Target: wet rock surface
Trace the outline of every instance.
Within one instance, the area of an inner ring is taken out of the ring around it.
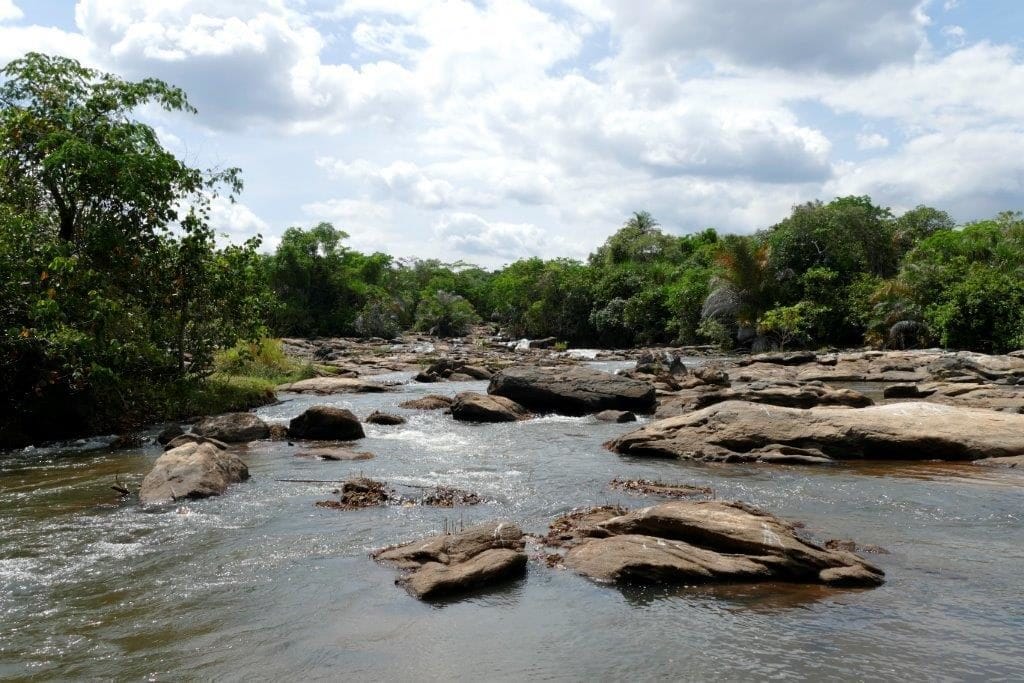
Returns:
[[[424,397],[403,402],[399,404],[400,408],[419,410],[433,410],[446,409],[450,407],[454,399],[451,397],[439,395],[429,395]]]
[[[878,586],[884,581],[884,573],[852,552],[828,549],[798,536],[796,526],[770,514],[739,503],[674,501],[604,518],[615,509],[602,509],[568,522],[570,530],[560,530],[559,535],[570,548],[564,557],[564,565],[582,575],[600,582],[623,584],[681,583],[685,584],[783,581],[848,586]],[[572,529],[574,521],[585,527],[579,530]],[[566,526],[566,517],[556,521]]]
[[[929,382],[918,384],[899,384],[888,386],[884,389],[884,397],[888,399],[913,399],[959,406],[981,408],[1003,412],[1024,414],[1024,386],[1008,386],[993,384],[980,384],[972,382]]]
[[[456,594],[502,582],[522,575],[526,569],[527,557],[523,550],[525,544],[522,531],[518,526],[507,522],[489,522],[455,533],[435,536],[378,551],[373,554],[375,560],[408,572],[396,581],[417,598],[427,599]]]
[[[236,455],[221,449],[211,443],[186,443],[163,453],[156,461],[152,469],[143,480],[139,493],[139,501],[144,505],[162,504],[185,499],[196,499],[219,495],[225,492],[230,484],[249,479],[249,472],[245,463]]]
[[[221,415],[205,418],[193,427],[192,432],[197,435],[227,443],[237,443],[269,438],[270,430],[268,424],[253,413],[229,413]]]
[[[379,481],[364,477],[344,481],[340,490],[338,500],[317,501],[314,506],[318,507],[343,510],[353,510],[386,505],[394,499],[394,493],[387,486],[385,482]]]
[[[288,429],[289,436],[298,439],[336,440],[347,441],[365,438],[365,433],[361,424],[356,416],[347,409],[330,406],[313,406],[290,421]]]
[[[225,442],[191,433],[187,433],[173,438],[164,445],[164,450],[167,451],[186,444],[193,444],[208,443],[221,450],[225,450],[229,447]]]
[[[401,416],[379,411],[375,411],[366,417],[365,422],[371,424],[390,426],[395,426],[407,423],[407,419]]]
[[[456,396],[450,407],[452,417],[457,420],[468,422],[513,422],[527,418],[529,414],[525,408],[514,401],[505,397],[482,394],[475,392],[462,392]]]
[[[515,366],[501,371],[492,378],[488,387],[488,394],[506,397],[535,412],[571,415],[584,415],[610,409],[647,413],[653,412],[655,405],[655,387],[650,383],[582,367],[561,367]]]
[[[358,451],[349,447],[339,446],[325,446],[298,451],[295,454],[296,457],[307,457],[327,461],[356,461],[369,460],[374,458],[375,454],[365,451]]]
[[[619,454],[730,462],[822,463],[853,459],[908,460],[934,459],[945,460],[976,460],[982,458],[1024,455],[1024,416],[987,410],[960,408],[921,402],[900,403],[856,409],[838,408],[815,408],[804,410],[735,401],[727,401],[687,414],[656,421],[606,443],[607,447]]]
[[[595,419],[600,422],[623,423],[636,422],[637,418],[636,414],[630,411],[610,410],[605,410],[594,415]]]

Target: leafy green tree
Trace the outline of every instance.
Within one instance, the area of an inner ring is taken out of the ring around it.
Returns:
[[[703,306],[702,317],[716,319],[736,326],[738,336],[748,340],[756,334],[757,325],[764,312],[772,308],[775,300],[777,281],[776,274],[772,266],[770,245],[754,237],[727,236],[719,242],[716,257],[717,272],[711,284],[711,290]]]
[[[0,388],[0,421],[54,437],[86,430],[136,423],[154,410],[154,399],[168,385],[206,374],[214,346],[257,333],[263,315],[256,242],[217,250],[207,216],[211,200],[224,187],[231,196],[242,188],[237,169],[214,172],[190,168],[162,147],[153,129],[131,117],[136,108],[150,103],[169,111],[195,113],[182,91],[155,79],[131,82],[81,66],[73,60],[31,53],[4,66],[0,88],[0,243],[3,251],[0,287],[6,301],[0,307],[0,364],[16,379]]]
[[[440,290],[433,295],[421,300],[417,310],[416,327],[420,330],[444,337],[464,336],[479,319],[478,315],[469,302],[461,296]]]

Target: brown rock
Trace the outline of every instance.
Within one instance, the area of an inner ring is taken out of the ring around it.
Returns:
[[[451,406],[454,399],[450,397],[439,395],[429,395],[421,398],[409,400],[400,404],[399,407],[407,409],[428,410],[445,409]]]
[[[184,499],[197,499],[222,494],[230,484],[248,479],[249,475],[248,468],[238,456],[220,449],[211,443],[186,443],[162,454],[155,462],[153,468],[143,480],[139,494],[140,502],[145,505],[166,503]]]
[[[244,442],[269,438],[270,434],[269,425],[253,413],[229,413],[203,419],[193,428],[193,432],[197,435],[227,443]]]
[[[676,583],[743,582],[775,580],[843,585],[880,585],[885,573],[850,552],[829,550],[797,537],[795,525],[742,504],[707,501],[693,502],[673,501],[610,518],[595,525],[607,535],[584,537],[565,555],[565,566],[598,581],[607,582]]]
[[[387,505],[393,498],[393,494],[387,487],[386,483],[364,477],[360,477],[343,482],[339,500],[319,501],[315,503],[316,507],[345,510],[350,510]]]
[[[623,480],[617,478],[608,483],[611,488],[633,494],[658,496],[672,498],[682,498],[713,495],[714,491],[710,487],[685,484],[675,484],[654,480],[641,479]]]
[[[300,451],[295,454],[296,457],[310,457],[328,461],[357,461],[373,459],[375,457],[373,453],[362,451],[357,451],[344,447],[324,447]]]
[[[514,401],[500,396],[493,396],[471,392],[462,392],[456,396],[454,401],[451,405],[451,412],[454,419],[462,421],[475,422],[512,422],[526,418],[528,414],[525,409]]]
[[[330,406],[317,405],[309,408],[304,412],[290,421],[288,431],[291,437],[301,439],[339,440],[349,441],[366,437],[364,431],[357,417],[347,409]]]
[[[389,426],[401,425],[406,423],[406,418],[399,416],[374,410],[365,420],[366,423]]]
[[[728,401],[688,414],[656,421],[607,443],[607,447],[621,454],[733,462],[749,461],[814,463],[848,459],[914,460],[919,459],[964,460],[1024,454],[1024,416],[985,410],[958,408],[923,402],[899,403],[856,409],[826,407],[803,410],[735,401]]]
[[[164,446],[164,450],[168,451],[186,444],[193,444],[208,443],[220,450],[226,450],[228,446],[223,442],[218,440],[205,437],[194,434],[183,434],[172,439]]]
[[[331,394],[346,393],[377,393],[389,391],[389,387],[355,378],[337,377],[316,377],[278,386],[276,390],[297,393]]]
[[[472,527],[456,534],[445,534],[378,551],[373,556],[379,561],[411,572],[398,580],[415,596],[424,599],[464,592],[480,586],[489,585],[523,574],[528,557],[522,551],[524,544],[522,531],[515,525],[503,522],[492,522]]]
[[[734,400],[805,409],[820,406],[866,407],[875,404],[870,398],[856,391],[848,389],[838,389],[818,383],[800,384],[793,382],[778,383],[757,382],[734,388],[702,387],[682,390],[661,400],[655,416],[660,419],[680,415],[718,403]]]
[[[636,422],[637,418],[635,414],[629,411],[609,410],[599,412],[594,416],[597,421],[616,423],[621,423]]]

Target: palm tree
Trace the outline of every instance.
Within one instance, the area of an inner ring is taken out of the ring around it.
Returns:
[[[758,321],[764,312],[772,307],[776,280],[770,261],[770,249],[768,243],[759,243],[750,237],[728,236],[721,241],[715,259],[719,269],[712,281],[712,289],[702,308],[702,319],[713,318],[723,323],[736,325],[738,338],[742,341],[755,338]]]

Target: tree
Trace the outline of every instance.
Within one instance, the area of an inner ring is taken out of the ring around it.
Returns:
[[[756,333],[757,325],[763,313],[771,308],[775,298],[776,278],[771,263],[771,250],[768,243],[750,237],[728,236],[719,242],[715,258],[718,269],[712,282],[711,291],[704,303],[701,318],[712,318],[738,325],[738,336],[748,338]]]
[[[438,291],[433,295],[423,299],[418,306],[416,324],[417,329],[444,337],[451,337],[462,336],[468,333],[472,324],[476,323],[479,319],[471,304],[462,297],[458,295],[443,291]]]
[[[215,172],[190,168],[162,147],[153,129],[133,118],[134,109],[150,103],[169,111],[194,113],[183,91],[153,78],[133,83],[82,66],[74,60],[31,53],[4,66],[0,86],[0,244],[4,253],[0,278],[5,301],[0,307],[0,362],[14,379],[0,387],[0,419],[52,437],[84,430],[136,424],[154,409],[155,396],[171,384],[202,377],[208,370],[213,348],[256,333],[261,323],[262,291],[255,240],[241,246],[217,249],[208,219],[211,200],[225,187],[231,199],[242,187],[237,169]]]

